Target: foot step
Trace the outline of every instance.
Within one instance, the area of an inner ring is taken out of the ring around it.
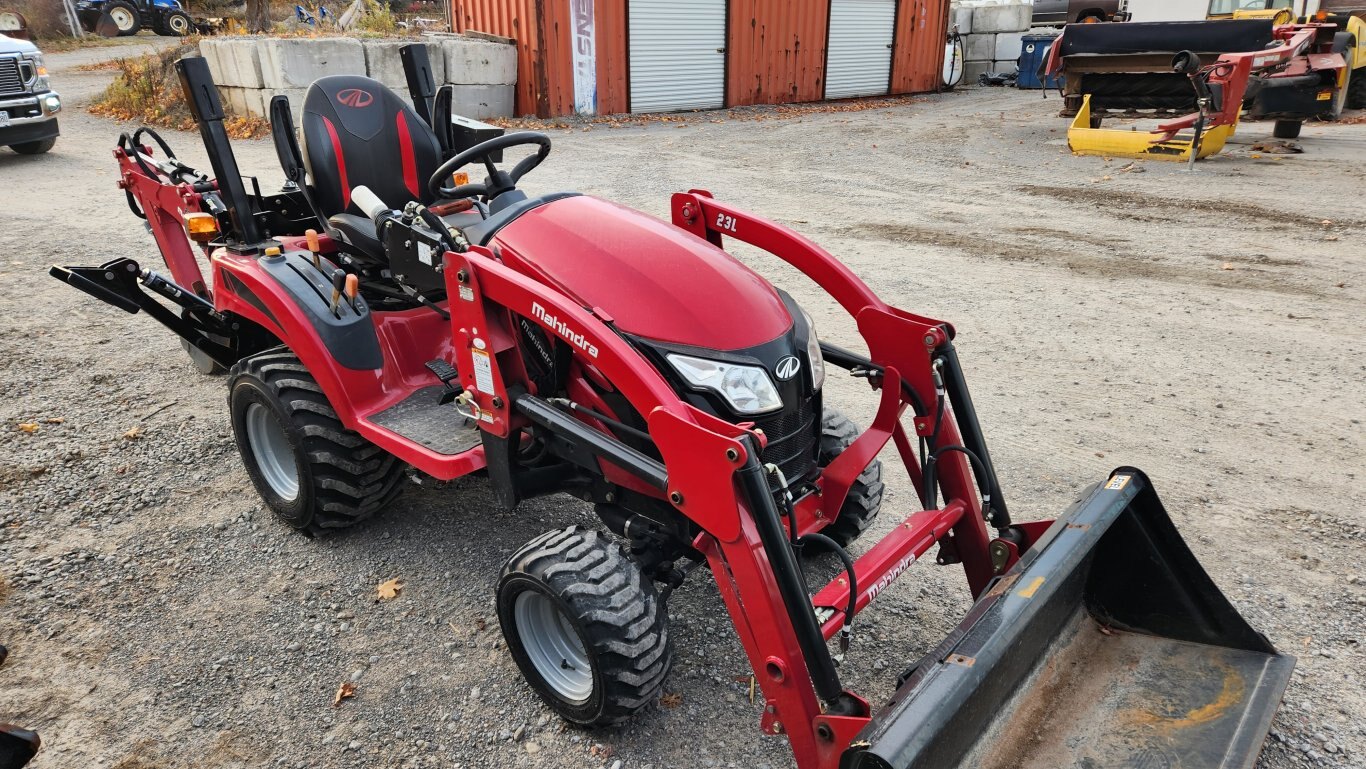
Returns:
[[[480,445],[482,441],[481,433],[475,422],[464,417],[442,395],[451,388],[448,384],[420,388],[392,407],[371,417],[369,421],[404,437],[442,455],[456,455]]]

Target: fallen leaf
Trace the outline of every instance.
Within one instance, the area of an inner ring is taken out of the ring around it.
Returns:
[[[683,698],[681,694],[677,693],[669,693],[662,696],[660,700],[660,705],[668,709],[673,709],[682,704]]]
[[[123,434],[123,438],[126,440],[132,440],[139,439],[142,435],[142,429],[141,424],[130,429]]]
[[[355,695],[355,684],[349,681],[341,683],[334,697],[333,703],[333,707],[339,707],[341,703],[344,699],[353,698]]]
[[[485,618],[481,617],[475,619],[475,626],[478,631],[482,631],[486,630],[487,626],[487,622]]]
[[[398,578],[394,578],[378,585],[377,590],[378,600],[391,600],[397,597],[405,585]]]
[[[38,431],[39,427],[38,423],[19,423],[17,426],[19,430],[30,434]]]
[[[62,424],[65,422],[65,418],[61,417],[53,417],[42,420],[48,424]]]
[[[1234,270],[1235,266],[1232,262],[1225,262],[1221,264],[1221,270]]]

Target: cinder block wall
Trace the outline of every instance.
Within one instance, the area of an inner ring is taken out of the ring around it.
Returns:
[[[1033,4],[1024,0],[960,0],[952,4],[950,24],[956,26],[964,39],[965,59],[963,85],[976,85],[979,75],[987,72],[1010,73],[1017,71],[1017,60],[1021,53],[1023,35],[1030,32]],[[1038,28],[1037,32],[1056,31],[1049,28]]]
[[[365,75],[380,81],[409,102],[409,97],[399,51],[402,47],[416,41],[383,39],[231,37],[201,40],[200,48],[226,105],[237,114],[268,118],[269,103],[276,94],[288,97],[296,124],[302,115],[304,97],[311,82],[323,76],[345,74]],[[425,36],[434,78],[438,85],[454,85],[453,112],[477,119],[512,116],[516,76],[516,48],[512,45],[455,35]]]

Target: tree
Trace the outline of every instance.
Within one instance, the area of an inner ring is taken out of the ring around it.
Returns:
[[[254,34],[268,32],[272,26],[269,10],[268,0],[246,0],[246,25],[249,32]]]

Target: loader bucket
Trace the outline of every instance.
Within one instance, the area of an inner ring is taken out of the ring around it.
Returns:
[[[985,592],[956,631],[908,672],[892,700],[853,741],[842,757],[841,769],[1235,769],[1252,768],[1291,674],[1295,658],[1277,653],[1268,640],[1250,627],[1215,586],[1180,537],[1145,475],[1134,468],[1121,468],[1058,519],[1004,576]]]
[[[1167,141],[1154,141],[1155,135],[1145,131],[1091,128],[1090,94],[1083,97],[1083,103],[1068,130],[1068,146],[1076,154],[1126,158],[1189,161],[1195,140],[1193,132],[1182,133]],[[1236,128],[1236,124],[1213,126],[1201,133],[1196,159],[1202,159],[1220,152]]]

